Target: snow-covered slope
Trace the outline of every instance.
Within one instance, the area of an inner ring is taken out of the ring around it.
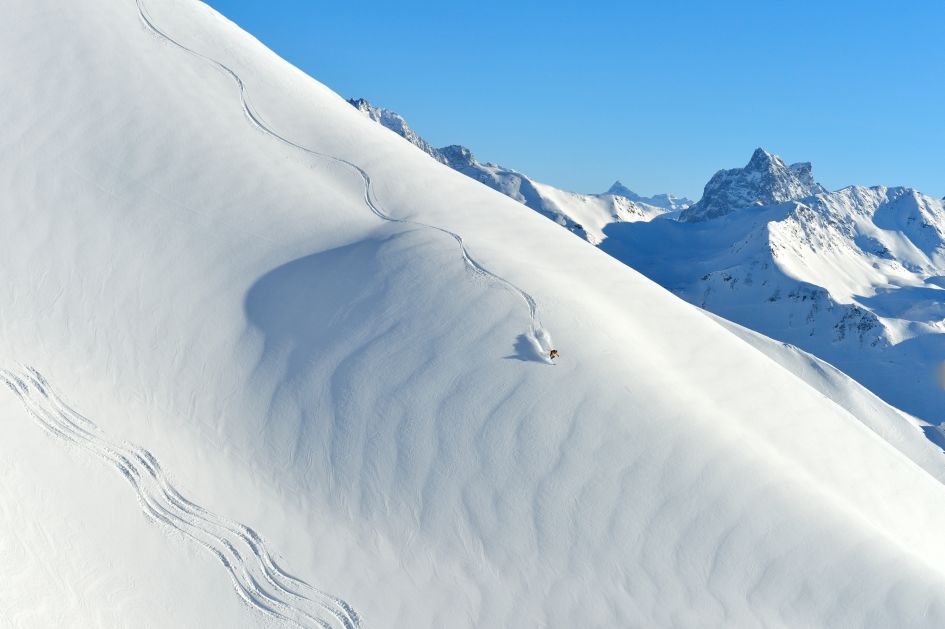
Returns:
[[[945,421],[945,395],[937,373],[942,360],[945,320],[945,203],[909,189],[853,186],[834,192],[822,192],[783,203],[749,207],[718,206],[719,217],[694,223],[662,221],[645,226],[608,228],[604,249],[691,302],[766,335],[794,344],[846,371],[890,403],[935,424]],[[778,176],[747,193],[740,183],[727,190],[717,176],[708,184],[706,197],[687,212],[713,207],[712,199],[755,198],[781,200],[820,188],[806,166],[807,183],[799,184],[795,173],[777,167]],[[757,170],[750,165],[747,172],[723,171],[729,181],[742,182]],[[759,150],[752,159],[753,163],[768,155],[768,164],[781,165],[781,159]]]
[[[438,161],[524,204],[593,244],[598,244],[603,238],[603,230],[609,223],[648,220],[687,208],[690,201],[665,194],[649,197],[642,197],[617,182],[605,194],[586,194],[571,192],[538,182],[519,172],[496,164],[479,162],[468,148],[460,145],[452,145],[438,149],[433,147],[415,132],[401,115],[388,109],[376,107],[364,99],[351,99],[350,103],[365,115],[404,138]]]
[[[939,427],[905,413],[888,404],[835,367],[790,344],[777,341],[718,316],[712,315],[714,319],[827,397],[850,412],[871,429],[941,481],[945,483],[945,459],[942,449],[945,444],[945,435]]]
[[[833,401],[706,314],[504,196],[432,161],[267,50],[206,6],[189,0],[141,0],[147,21],[133,0],[15,0],[0,28],[0,77],[9,89],[0,104],[8,148],[0,154],[1,232],[0,354],[8,387],[0,388],[0,623],[13,627],[522,627],[941,626],[945,619],[944,487],[919,453],[876,428],[908,435],[898,418]],[[563,359],[553,368],[536,352],[553,337]]]

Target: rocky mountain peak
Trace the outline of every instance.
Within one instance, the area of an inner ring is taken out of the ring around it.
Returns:
[[[470,150],[466,147],[461,145],[450,145],[436,150],[446,164],[455,169],[458,169],[464,166],[471,166],[477,164],[477,160]]]
[[[625,197],[634,201],[638,200],[642,197],[624,185],[621,181],[617,180],[607,191],[605,194],[611,194]]]
[[[408,124],[405,118],[392,110],[375,106],[365,99],[348,99],[349,103],[368,117],[378,123],[401,136],[439,161],[444,161],[436,149],[415,132]]]
[[[812,196],[826,191],[813,177],[811,164],[806,162],[787,166],[780,157],[761,148],[754,151],[746,167],[719,171],[710,180],[705,187],[702,199],[681,214],[680,220],[690,222],[713,219],[747,207],[769,205]]]
[[[780,157],[769,152],[764,149],[759,147],[753,153],[745,169],[749,171],[768,171],[781,168],[785,168],[785,164]]]

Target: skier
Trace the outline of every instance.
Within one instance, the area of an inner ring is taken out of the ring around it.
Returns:
[[[550,351],[550,360],[553,362],[557,357],[558,359],[558,352],[555,348]]]

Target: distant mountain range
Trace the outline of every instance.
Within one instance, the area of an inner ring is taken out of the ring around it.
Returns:
[[[716,212],[700,205],[686,222],[617,188],[604,195],[574,195],[475,159],[463,147],[421,150],[375,123],[206,4],[195,0],[21,0],[4,4],[7,26],[0,40],[4,150],[0,152],[0,418],[0,629],[95,628],[351,629],[870,628],[945,628],[945,455],[925,436],[937,429],[895,409],[834,368],[808,354],[701,310],[521,204],[451,169],[446,163],[517,195],[642,268],[687,298],[736,320],[768,322],[769,330],[858,361],[918,399],[922,374],[937,357],[941,256],[942,204],[903,189],[861,188],[822,193],[767,152],[718,182]],[[410,137],[396,117],[374,113]],[[391,18],[410,19],[401,6],[392,5]]]
[[[945,421],[945,392],[939,384],[939,368],[945,356],[945,210],[942,201],[908,188],[852,186],[831,192],[815,180],[810,162],[787,164],[778,156],[758,147],[745,167],[718,171],[706,185],[701,199],[695,203],[667,194],[643,197],[617,182],[604,194],[578,194],[540,183],[512,169],[478,162],[466,147],[455,145],[436,150],[413,131],[400,115],[362,100],[350,101],[355,107],[445,164],[521,202],[558,223],[692,303],[750,329],[801,348],[839,367],[889,402],[935,425]],[[945,446],[945,439],[937,432],[928,436]]]
[[[694,304],[764,334],[798,346],[834,364],[891,403],[932,423],[945,421],[945,393],[939,383],[938,370],[945,352],[945,204],[910,188],[850,186],[831,193],[814,180],[810,163],[787,165],[777,156],[758,148],[744,168],[720,171],[707,184],[702,199],[681,213],[678,221],[658,221],[637,225],[609,224],[601,248]]]
[[[495,164],[479,162],[468,148],[458,144],[436,149],[412,129],[402,115],[387,109],[377,107],[364,99],[350,99],[350,103],[367,116],[401,136],[438,161],[524,204],[593,244],[603,241],[603,230],[606,225],[617,222],[647,221],[665,214],[676,213],[689,207],[691,201],[668,194],[645,197],[637,194],[617,180],[607,192],[599,194],[585,194],[567,191],[537,181],[518,171]]]

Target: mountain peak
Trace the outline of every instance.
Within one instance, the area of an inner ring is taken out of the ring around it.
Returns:
[[[759,147],[753,153],[750,160],[745,168],[752,171],[768,170],[774,167],[784,166],[784,163],[779,156],[771,153],[764,149]]]
[[[664,193],[648,197],[640,195],[627,187],[619,179],[603,194],[608,195],[620,196],[637,203],[642,203],[672,211],[682,210],[690,206],[693,203],[688,199],[684,197],[677,197],[671,194]]]
[[[770,205],[807,197],[827,191],[813,178],[811,165],[808,161],[787,166],[779,156],[757,147],[745,167],[719,171],[710,180],[705,187],[702,199],[681,214],[680,220],[690,222],[706,220],[722,216],[743,208]]]
[[[627,187],[618,179],[607,191],[605,194],[609,194],[622,196],[631,200],[634,201],[640,200],[642,197]]]
[[[436,150],[443,162],[454,169],[460,169],[465,166],[470,166],[476,164],[477,160],[470,150],[465,146],[453,144]]]
[[[363,98],[351,98],[347,102],[371,119],[404,138],[439,161],[443,161],[433,146],[428,143],[411,128],[404,117],[392,110],[374,106],[367,100]]]
[[[368,112],[375,108],[370,102],[363,98],[359,98],[355,99],[354,98],[347,100],[350,104],[359,110],[363,112]]]

